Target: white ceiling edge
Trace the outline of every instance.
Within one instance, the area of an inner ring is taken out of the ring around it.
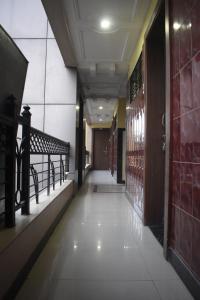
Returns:
[[[66,67],[77,67],[77,63],[76,58],[74,52],[73,45],[69,31],[68,24],[66,17],[67,16],[63,14],[63,10],[62,1],[60,0],[41,0],[43,4],[45,10],[48,17],[48,19],[57,42]],[[65,30],[62,29],[65,28]]]

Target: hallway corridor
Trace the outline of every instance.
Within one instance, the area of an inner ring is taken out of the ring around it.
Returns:
[[[86,182],[67,210],[28,276],[17,296],[17,300],[24,299],[36,299],[105,300],[127,300],[131,299],[138,300],[155,300],[159,299],[168,300],[188,300],[192,298],[171,266],[164,260],[161,247],[152,234],[148,227],[144,227],[124,194],[124,187],[116,184],[109,172],[101,171],[93,171],[88,176]]]

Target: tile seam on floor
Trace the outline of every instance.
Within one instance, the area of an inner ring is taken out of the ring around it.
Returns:
[[[131,280],[119,279],[87,279],[79,278],[81,279],[77,278],[53,278],[48,280],[53,281],[75,281],[79,282],[77,281],[90,282],[150,282],[154,283],[154,280],[150,279],[148,280],[149,279],[141,280],[135,280],[129,279]],[[34,277],[34,279],[30,277],[26,277],[28,278],[25,280],[37,281],[40,279],[35,279]]]
[[[161,300],[162,300],[162,297],[156,285],[154,280],[153,279],[153,284],[156,291],[160,299]]]

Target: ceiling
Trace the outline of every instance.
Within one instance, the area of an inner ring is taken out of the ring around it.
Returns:
[[[113,117],[114,112],[116,108],[118,101],[117,99],[113,98],[106,99],[102,98],[87,98],[85,103],[86,115],[88,121],[89,119],[90,123],[91,124],[104,123],[110,123]]]
[[[99,123],[102,118],[104,123],[108,121],[106,106],[102,110],[97,112],[96,108],[110,101],[113,110],[117,98],[126,96],[126,90],[128,67],[132,54],[135,48],[150,4],[150,0],[53,0],[42,0],[49,18],[50,22],[65,62],[66,66],[77,66],[86,102],[86,117],[89,123]],[[105,30],[101,28],[100,24],[103,18],[110,21],[110,27]],[[69,43],[70,47],[66,48]],[[94,105],[95,100],[97,104]]]

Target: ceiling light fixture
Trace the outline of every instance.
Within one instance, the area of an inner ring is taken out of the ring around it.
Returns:
[[[102,119],[100,117],[99,121],[102,122]]]
[[[103,106],[99,106],[99,109],[102,110],[103,108]]]
[[[101,28],[105,30],[109,29],[111,25],[111,23],[109,19],[102,19],[100,23]]]

